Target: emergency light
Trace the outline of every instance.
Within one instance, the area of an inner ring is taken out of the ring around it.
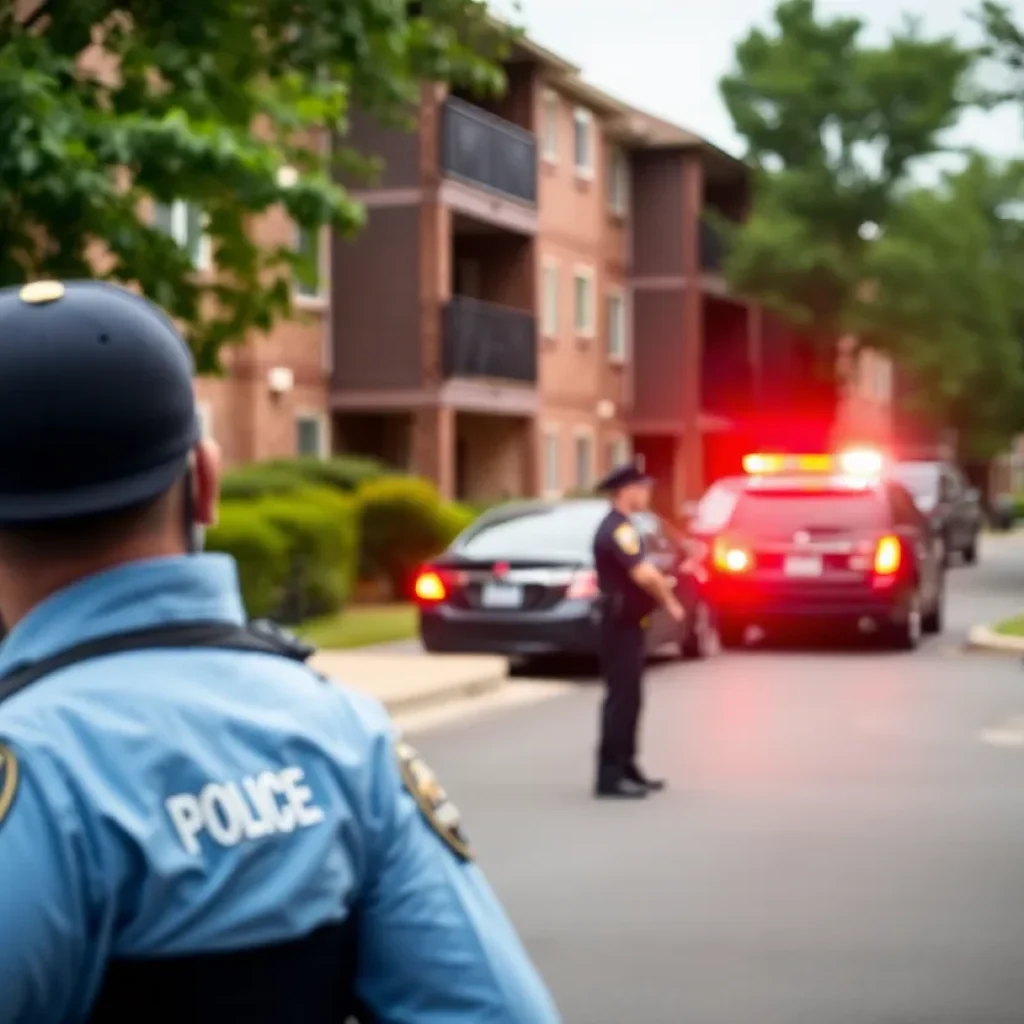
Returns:
[[[752,476],[767,476],[784,473],[807,474],[840,474],[844,476],[862,478],[879,476],[884,468],[884,459],[880,451],[865,448],[861,449],[847,449],[834,454],[820,453],[812,454],[748,453],[743,459],[744,472]]]

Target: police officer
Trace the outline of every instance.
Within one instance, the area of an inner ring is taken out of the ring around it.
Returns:
[[[88,1022],[337,1024],[350,1018],[407,1024],[549,1024],[559,1019],[551,999],[477,866],[454,805],[416,750],[399,740],[379,703],[325,681],[302,663],[311,651],[273,628],[246,623],[232,559],[198,552],[197,528],[214,520],[219,475],[217,451],[198,434],[190,355],[169,319],[149,302],[110,284],[39,282],[0,292],[0,616],[10,629],[0,659],[0,1024]]]
[[[636,754],[638,725],[642,699],[642,678],[645,656],[644,631],[648,615],[659,604],[678,622],[685,616],[671,582],[644,558],[643,541],[629,517],[649,508],[651,481],[635,463],[614,469],[597,487],[611,494],[611,508],[597,529],[593,544],[595,565],[602,598],[601,657],[606,689],[602,710],[596,791],[598,797],[642,798],[665,787],[663,781],[648,778],[638,766]]]

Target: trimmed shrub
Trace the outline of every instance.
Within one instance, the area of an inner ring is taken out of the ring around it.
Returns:
[[[441,500],[433,484],[420,478],[388,476],[368,482],[359,490],[360,530],[362,549],[361,570],[365,578],[383,576],[389,580],[396,596],[408,595],[411,576],[419,564],[442,551],[459,531],[464,520]]]
[[[265,464],[252,464],[226,473],[222,482],[221,495],[224,502],[241,501],[250,501],[273,495],[293,494],[307,486],[300,476],[281,467],[270,467]]]
[[[242,466],[226,474],[222,486],[223,497],[228,500],[256,499],[272,495],[290,494],[308,487],[327,488],[351,494],[369,480],[382,476],[387,470],[383,463],[367,458],[346,456],[329,459],[306,457],[273,460]]]
[[[247,611],[251,617],[266,617],[276,613],[287,579],[289,562],[287,537],[267,520],[255,505],[241,502],[224,502],[220,507],[217,525],[207,532],[205,549],[232,555],[237,563],[240,584]]]

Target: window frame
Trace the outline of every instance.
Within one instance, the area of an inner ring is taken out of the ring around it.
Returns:
[[[596,485],[595,468],[594,431],[589,428],[578,427],[573,432],[573,467],[574,487],[576,491],[589,491]],[[586,479],[581,479],[580,470],[581,462],[580,458],[581,450],[581,444],[585,444],[587,456]]]
[[[561,497],[563,490],[561,468],[561,432],[557,425],[548,425],[543,428],[542,435],[542,468],[543,478],[542,493],[546,499],[553,500]]]
[[[544,337],[557,338],[559,334],[561,269],[558,261],[552,258],[545,258],[542,263],[541,274],[541,330]],[[549,295],[549,285],[552,290]]]
[[[577,177],[586,180],[592,180],[594,176],[595,159],[594,130],[595,121],[593,113],[585,107],[577,106],[573,112],[573,157],[574,171]],[[585,141],[583,148],[585,152],[581,154],[580,142],[581,138]],[[581,162],[581,156],[585,157],[585,162]]]
[[[182,249],[188,254],[194,268],[197,272],[205,272],[212,268],[212,242],[205,229],[208,219],[197,202],[187,200],[175,199],[168,203],[154,201],[152,223],[158,230],[163,231]],[[193,240],[189,235],[190,211],[195,211],[199,228],[198,237]],[[166,230],[160,223],[160,210],[168,210]]]
[[[295,442],[294,448],[296,457],[327,459],[330,455],[331,444],[329,435],[330,425],[329,417],[322,410],[299,410],[294,414]],[[302,422],[317,423],[319,444],[317,452],[302,452],[300,443],[301,433],[301,426]]]
[[[614,217],[625,218],[629,215],[630,170],[625,151],[619,146],[613,146],[609,149],[608,166],[608,210]]]
[[[596,334],[596,274],[594,266],[583,264],[577,264],[573,271],[573,327],[575,335],[580,338],[593,338]],[[586,282],[588,299],[586,313],[586,322],[581,327],[580,314],[579,292],[577,286],[580,281]]]
[[[607,327],[606,346],[608,359],[611,363],[619,365],[626,363],[628,359],[629,349],[629,321],[626,291],[616,286],[607,289],[606,296]],[[613,345],[613,340],[615,336],[614,326],[617,321],[614,313],[617,306],[620,328],[620,336],[617,345]]]
[[[542,95],[541,142],[541,153],[543,161],[552,165],[558,164],[559,156],[561,99],[554,90],[546,89]]]

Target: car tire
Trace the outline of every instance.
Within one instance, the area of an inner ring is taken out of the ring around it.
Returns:
[[[963,550],[963,559],[966,564],[977,564],[978,560],[978,535],[974,534],[969,545]]]
[[[882,630],[882,638],[884,645],[887,649],[899,651],[912,651],[917,649],[920,645],[923,633],[923,615],[921,609],[920,591],[916,591],[911,599],[911,606],[906,615],[896,620],[891,620],[885,623]]]
[[[702,599],[698,599],[685,625],[683,637],[680,643],[680,655],[685,660],[703,660],[713,653],[715,637],[714,618],[709,605]]]
[[[742,620],[719,616],[717,631],[720,644],[725,649],[736,649],[744,646],[749,624]]]
[[[943,578],[934,606],[923,615],[921,621],[921,629],[923,634],[935,635],[941,633],[944,627],[945,583]]]

